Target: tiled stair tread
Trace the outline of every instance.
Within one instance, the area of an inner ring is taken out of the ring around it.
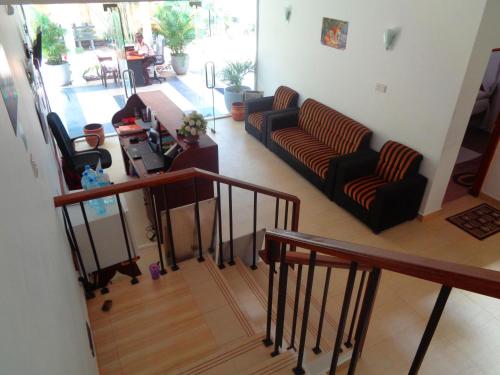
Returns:
[[[321,301],[314,297],[311,300],[308,324],[307,342],[306,347],[311,349],[315,346],[321,307]],[[321,342],[320,346],[323,352],[328,352],[332,350],[337,330],[337,323],[333,317],[329,314],[327,309],[324,319]],[[287,299],[286,322],[291,325],[294,303],[295,291],[295,287],[297,280],[297,275],[295,270],[289,269],[288,275],[287,294]],[[268,266],[262,263],[260,263],[258,270],[250,273],[264,291],[268,289]],[[305,297],[305,286],[302,284],[299,303],[296,339],[296,346],[299,339],[302,315],[303,311],[303,304]],[[274,289],[274,300],[276,301],[278,291],[279,277],[279,273],[275,274]],[[302,282],[304,282],[307,276],[307,271],[302,273]],[[343,350],[348,349],[343,347]],[[288,340],[288,336],[285,338]]]
[[[267,360],[261,360],[258,364],[243,372],[239,375],[269,375],[273,374],[278,375],[288,375],[293,374],[292,369],[296,366],[297,362],[297,357],[295,353],[291,351],[287,351],[275,357],[268,358]]]
[[[226,345],[216,352],[188,365],[173,374],[180,375],[211,374],[238,374],[255,365],[255,363],[259,363],[270,357],[272,348],[265,347],[263,343],[264,335],[255,335],[248,338],[236,340],[235,342]]]

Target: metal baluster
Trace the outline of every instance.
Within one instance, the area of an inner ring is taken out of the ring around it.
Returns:
[[[272,311],[273,297],[274,277],[275,271],[275,255],[278,248],[276,245],[276,242],[267,240],[266,242],[266,246],[268,250],[269,267],[269,271],[268,276],[269,277],[268,284],[268,295],[267,310],[266,333],[266,337],[263,341],[266,346],[270,346],[274,343],[271,338]]]
[[[275,216],[275,225],[274,223],[275,228],[278,228],[279,214],[279,197],[276,198]]]
[[[133,262],[132,257],[130,246],[128,238],[127,230],[125,222],[123,210],[119,194],[115,194],[119,211],[120,218],[125,241],[128,259],[130,264]],[[133,285],[138,283],[139,281],[136,276],[133,276],[131,280],[131,284]]]
[[[160,269],[161,267],[160,273],[163,275],[167,273],[164,262],[163,255],[161,247],[160,233],[161,223],[161,213],[157,212],[160,211],[157,206],[156,199],[152,191],[152,188],[149,188],[150,199],[153,211],[153,223],[156,234],[157,246],[160,262]]]
[[[368,280],[361,310],[355,335],[355,341],[353,349],[349,368],[348,375],[354,375],[356,370],[357,363],[360,356],[368,328],[370,319],[374,304],[380,278],[381,270],[378,268],[373,268],[370,273]]]
[[[288,212],[289,202],[290,201],[286,200],[285,207],[284,225],[284,227],[285,231],[287,229],[288,221]]]
[[[298,267],[296,285],[294,303],[294,305],[292,327],[290,342],[290,346],[287,348],[290,349],[296,350],[295,345],[295,340],[297,321],[298,313],[298,309],[300,297],[300,293],[302,273],[302,268],[303,268],[302,264],[299,264]]]
[[[316,354],[320,354],[322,352],[320,346],[324,317],[326,310],[326,306],[330,281],[331,276],[332,268],[328,267],[326,273],[323,295],[319,321],[318,328],[316,343],[315,347],[311,350]]]
[[[229,201],[229,221],[230,241],[230,259],[228,263],[230,266],[235,265],[234,257],[234,253],[233,232],[233,220],[232,199],[232,185],[228,185]]]
[[[254,191],[254,197],[253,218],[253,245],[252,264],[251,269],[254,270],[258,269],[257,268],[256,263],[256,251],[257,253],[256,246],[256,237],[257,217],[257,193],[258,192]]]
[[[91,232],[83,202],[80,202],[80,205],[86,229],[91,247],[97,270],[98,280],[100,280],[101,274],[101,269],[100,264],[94,242],[93,237]],[[101,294],[105,294],[109,293],[109,289],[105,286],[102,286],[101,290]]]
[[[169,240],[169,246],[171,254],[172,259],[172,263],[171,270],[176,272],[179,268],[177,264],[176,256],[175,251],[175,247],[173,234],[171,218],[169,205],[168,200],[168,196],[166,192],[166,186],[162,184],[162,190],[165,207],[166,220],[167,224],[167,233]]]
[[[196,176],[194,178],[195,202],[195,215],[196,225],[198,244],[198,262],[202,262],[206,260],[204,258],[203,255],[202,239],[201,226],[200,219],[199,204],[198,183]]]
[[[281,246],[280,260],[279,283],[278,290],[277,313],[276,321],[275,342],[274,351],[270,354],[274,356],[281,354],[279,350],[282,345],[286,305],[287,284],[288,276],[288,265],[286,262],[286,246]]]
[[[88,277],[83,261],[81,254],[71,221],[65,204],[62,208],[64,217],[68,224],[69,233],[70,233],[77,257],[81,268],[80,269],[83,276],[83,281],[86,299],[90,299],[95,297],[93,290],[92,284],[89,282]]]
[[[297,362],[297,366],[292,371],[297,375],[301,375],[305,373],[303,366],[304,353],[306,340],[308,322],[312,291],[314,279],[314,274],[317,254],[314,250],[310,254],[308,269],[307,281],[302,320],[301,332]]]
[[[218,225],[219,247],[219,262],[218,267],[221,269],[225,268],[224,261],[223,247],[222,232],[222,219],[221,204],[221,200],[220,183],[218,180],[216,184],[217,190],[217,209]]]
[[[366,276],[366,271],[363,271],[357,293],[354,311],[353,313],[350,327],[347,340],[344,344],[347,348],[351,348],[352,346],[352,337],[356,320],[360,302]]]
[[[434,334],[441,317],[450,294],[452,289],[451,287],[444,285],[442,286],[427,325],[418,348],[417,352],[415,356],[410,370],[408,375],[416,375],[420,368],[425,356]]]
[[[355,280],[357,269],[358,266],[356,262],[351,262],[350,269],[346,286],[342,308],[338,326],[336,339],[331,364],[329,375],[333,375],[336,373],[337,365],[339,357],[341,350],[341,346],[347,320]]]

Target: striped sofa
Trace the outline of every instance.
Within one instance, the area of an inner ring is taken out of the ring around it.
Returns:
[[[272,116],[268,125],[268,147],[316,186],[324,192],[332,191],[334,182],[337,165],[342,160],[351,157],[358,152],[364,149],[368,149],[369,143],[372,133],[369,129],[352,119],[312,99],[307,99],[299,110]]]
[[[245,102],[245,128],[247,132],[255,137],[264,144],[267,145],[267,127],[268,119],[274,114],[280,113],[292,109],[296,109],[299,96],[297,92],[285,86],[280,86],[276,91],[274,96],[271,96],[258,99],[249,100]]]
[[[423,158],[421,154],[410,148],[394,141],[387,141],[379,153],[372,151],[363,154],[339,164],[334,189],[333,199],[336,203],[345,208],[363,221],[376,233],[407,220],[415,218],[422,200],[427,180],[424,176],[418,175],[418,169]]]

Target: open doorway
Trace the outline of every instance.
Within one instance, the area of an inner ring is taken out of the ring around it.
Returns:
[[[492,51],[486,71],[460,148],[445,195],[443,203],[450,202],[468,194],[478,195],[480,188],[481,180],[486,173],[489,163],[490,153],[496,150],[490,146],[498,135],[499,124],[497,120],[500,113],[500,47]]]
[[[53,30],[58,33],[51,45],[41,43],[44,50],[41,69],[52,110],[59,114],[71,137],[81,135],[85,124],[98,123],[103,125],[106,135],[115,135],[111,122],[112,115],[123,107],[131,91],[129,75],[123,72],[134,68],[136,91],[162,90],[184,112],[196,110],[208,118],[229,115],[224,99],[224,85],[218,73],[230,62],[255,62],[256,46],[257,1],[212,0],[203,2],[185,1],[98,3],[81,3],[23,6],[33,40],[42,21],[51,30],[41,36],[44,41]],[[179,14],[181,18],[188,19],[192,27],[192,37],[180,36],[185,39],[182,48],[189,58],[189,64],[184,73],[177,70],[173,54],[173,42],[162,35],[166,21],[159,16],[162,11]],[[127,50],[134,49],[136,33],[141,33],[154,58],[143,74],[141,63],[129,58]],[[207,88],[205,68],[208,61],[215,65],[215,88]],[[243,85],[254,88],[254,73],[246,75]],[[54,55],[45,47],[54,48],[60,64],[55,64]],[[53,69],[55,65],[62,65],[69,69],[63,72]],[[143,85],[147,80],[145,74],[151,81],[152,85]]]

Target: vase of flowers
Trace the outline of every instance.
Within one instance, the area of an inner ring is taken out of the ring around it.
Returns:
[[[198,142],[199,136],[206,133],[207,126],[207,122],[202,114],[198,113],[197,111],[193,111],[188,115],[183,116],[183,123],[178,132],[178,134],[184,136],[184,142],[192,144]]]

